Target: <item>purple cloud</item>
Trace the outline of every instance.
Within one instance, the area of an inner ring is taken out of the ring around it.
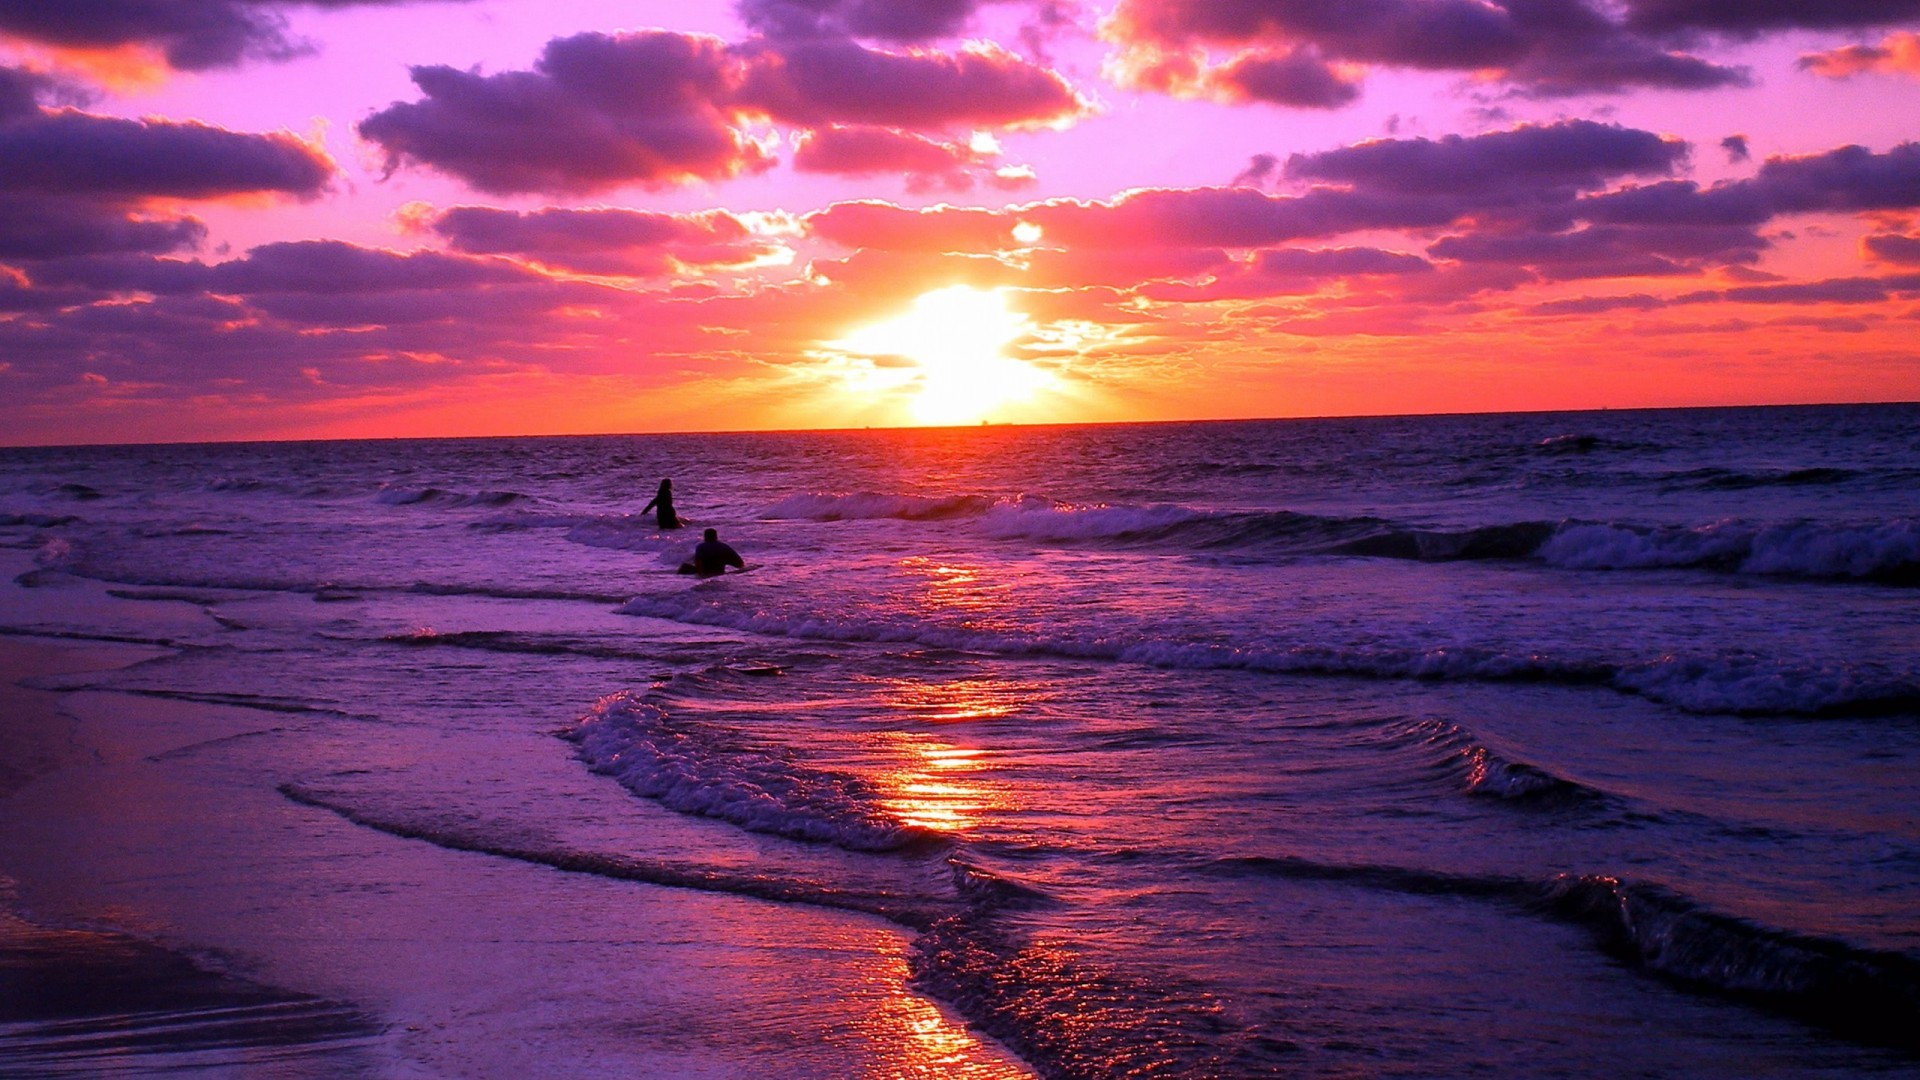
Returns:
[[[972,46],[955,53],[890,53],[868,49],[848,41],[818,41],[771,45],[742,45],[748,73],[738,98],[740,104],[782,122],[810,126],[849,124],[925,129],[1028,126],[1064,120],[1079,115],[1087,107],[1061,76],[993,46]]]
[[[1307,50],[1295,50],[1284,53],[1246,52],[1221,67],[1211,75],[1213,83],[1231,99],[1262,102],[1298,108],[1335,109],[1355,101],[1361,92],[1357,82],[1337,72],[1325,61]]]
[[[308,52],[311,46],[287,37],[284,9],[297,6],[331,8],[395,5],[413,0],[0,0],[0,34],[59,48],[102,50],[136,47],[157,51],[173,69],[191,71],[233,66],[249,59],[283,60]]]
[[[1321,59],[1390,67],[1495,75],[1534,96],[1612,93],[1642,87],[1693,90],[1745,84],[1746,73],[1672,50],[1667,42],[1641,34],[1594,0],[1371,0],[1335,5],[1313,0],[1122,0],[1104,31],[1122,50],[1121,72],[1133,85],[1174,91],[1206,84],[1262,55],[1285,55],[1308,49]],[[1214,71],[1188,71],[1196,46],[1240,51]]]
[[[90,195],[207,198],[246,192],[276,192],[308,197],[318,194],[334,174],[334,164],[325,154],[289,134],[242,134],[200,123],[110,118],[69,111],[35,113],[0,124],[0,191]]]
[[[479,190],[497,193],[591,193],[631,184],[657,188],[697,180],[718,180],[771,167],[774,158],[741,128],[759,116],[799,126],[876,125],[900,128],[1010,127],[1059,121],[1086,108],[1061,77],[998,49],[980,46],[952,54],[885,54],[847,41],[757,42],[735,47],[711,37],[658,31],[612,35],[589,33],[549,42],[532,70],[485,75],[436,66],[413,69],[424,100],[393,105],[360,123],[359,134],[385,148],[390,168],[416,161],[460,178]]]
[[[334,163],[322,152],[287,134],[242,134],[204,124],[110,118],[68,109],[53,111],[40,108],[35,96],[51,86],[46,79],[0,66],[0,256],[24,260],[119,252],[166,253],[198,244],[206,227],[193,217],[142,210],[140,203],[151,197],[197,199],[263,193],[309,198],[322,192],[334,174]]]
[[[481,207],[455,207],[435,217],[430,227],[460,253],[522,256],[550,266],[609,275],[657,276],[683,269],[741,264],[774,252],[776,245],[752,235],[742,221],[726,211],[674,214],[615,208],[581,209],[546,208],[528,213]]]
[[[1920,0],[1739,0],[1626,0],[1627,26],[1656,35],[1703,31],[1749,36],[1775,31],[1856,28],[1886,25],[1920,18]]]
[[[950,37],[959,33],[971,19],[981,0],[739,0],[737,11],[747,26],[764,36],[782,38],[831,37],[856,37],[911,43]]]
[[[688,34],[647,32],[614,36],[588,33],[549,42],[532,70],[486,75],[440,66],[414,67],[411,77],[426,97],[417,103],[396,103],[361,122],[358,133],[385,148],[389,169],[414,160],[460,178],[478,190],[501,194],[528,192],[587,193],[632,184],[656,188],[696,179],[721,179],[770,167],[773,159],[734,126],[734,116],[723,106],[741,77],[740,66],[718,39]]]
[[[1920,266],[1920,236],[1914,236],[1888,233],[1871,235],[1863,239],[1862,246],[1871,257],[1884,262]]]
[[[1321,153],[1290,155],[1283,172],[1290,180],[1343,184],[1357,191],[1431,196],[1444,195],[1486,204],[1519,197],[1531,200],[1570,198],[1574,191],[1598,189],[1621,177],[1670,175],[1689,157],[1686,143],[1639,130],[1575,119],[1549,125],[1527,125],[1476,136],[1449,135],[1441,139],[1376,140]]]

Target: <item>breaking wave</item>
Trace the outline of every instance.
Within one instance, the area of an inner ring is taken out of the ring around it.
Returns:
[[[1509,876],[1461,874],[1392,866],[1329,863],[1293,856],[1236,856],[1215,860],[1213,871],[1231,875],[1257,874],[1301,880],[1333,882],[1416,895],[1439,895],[1506,902],[1590,929],[1606,951],[1663,977],[1766,1005],[1876,1043],[1920,1047],[1920,960],[1903,953],[1865,948],[1837,940],[1774,929],[1735,915],[1716,911],[1662,885],[1604,875],[1563,874],[1544,881]]]
[[[1539,682],[1576,686],[1603,686],[1694,712],[1744,715],[1869,716],[1920,710],[1920,676],[1871,664],[1808,665],[1776,662],[1748,655],[1670,655],[1630,664],[1474,647],[1423,648],[1382,645],[1277,644],[1245,645],[1197,643],[1110,630],[1084,634],[991,630],[869,611],[860,613],[743,608],[705,592],[691,592],[637,596],[616,609],[621,613],[796,639],[898,643],[1018,656],[1035,655],[1111,661],[1180,670],[1229,670],[1363,678],[1491,682]]]
[[[511,491],[485,491],[466,493],[434,487],[414,488],[393,487],[383,490],[375,496],[375,501],[384,505],[399,506],[425,505],[449,508],[480,507],[498,508],[530,500],[531,496]]]
[[[1838,524],[1804,521],[1765,524],[1726,520],[1693,527],[1640,525],[1620,522],[1520,521],[1451,529],[1414,527],[1371,516],[1327,516],[1287,511],[1210,512],[1179,505],[1074,505],[1031,496],[1000,501],[976,493],[936,497],[865,492],[851,495],[794,494],[761,512],[762,519],[968,521],[990,538],[1060,545],[1162,546],[1193,551],[1231,551],[1274,556],[1333,555],[1425,561],[1538,560],[1565,570],[1608,570],[1692,568],[1760,575],[1920,584],[1920,521],[1900,519],[1868,524]],[[1802,470],[1809,484],[1836,470]],[[619,547],[606,539],[582,535],[581,541]]]
[[[674,721],[664,710],[628,691],[603,698],[567,735],[592,770],[613,777],[630,790],[679,812],[724,820],[750,831],[833,845],[853,851],[880,852],[946,842],[942,834],[912,826],[880,809],[880,794],[859,777],[809,768],[778,751],[752,746],[699,723]]]

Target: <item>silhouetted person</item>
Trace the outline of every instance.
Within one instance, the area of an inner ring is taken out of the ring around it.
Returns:
[[[656,496],[640,511],[643,515],[649,510],[658,507],[657,518],[658,527],[662,529],[677,529],[682,525],[673,507],[671,483],[670,479],[662,479]]]
[[[703,578],[720,575],[729,566],[744,570],[743,560],[736,550],[719,540],[715,529],[709,528],[704,531],[704,539],[694,550],[692,561],[682,565],[678,572],[695,574]]]

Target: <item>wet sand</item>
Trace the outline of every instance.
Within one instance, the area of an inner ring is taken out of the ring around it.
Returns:
[[[291,993],[209,969],[193,959],[118,932],[41,926],[10,913],[14,883],[0,875],[0,1074],[89,1076],[177,1071],[281,1077],[336,1076],[364,1070],[361,1049],[380,1034],[375,1023],[349,1006],[310,995]],[[19,685],[33,678],[106,669],[152,654],[150,649],[49,643],[35,639],[0,637],[0,802],[18,796],[39,778],[95,758],[93,752],[75,740],[77,721],[62,709],[60,695]]]
[[[390,835],[285,796],[285,783],[341,789],[401,775],[410,813],[432,813],[475,784],[510,792],[504,778],[557,793],[572,810],[564,821],[454,822],[586,846],[605,830],[626,850],[663,842],[683,823],[585,770],[544,730],[459,738],[432,728],[303,716],[206,700],[203,686],[175,680],[171,643],[207,633],[197,604],[118,598],[97,584],[70,579],[28,589],[0,580],[0,622],[147,637],[146,646],[0,633],[0,758],[12,763],[0,789],[0,912],[0,1041],[0,1074],[101,1076],[161,1073],[276,1078],[383,1076],[935,1077],[1001,1080],[1032,1075],[1019,1061],[907,986],[908,931],[871,916],[607,878]],[[119,689],[134,672],[85,675],[157,659],[157,690]]]

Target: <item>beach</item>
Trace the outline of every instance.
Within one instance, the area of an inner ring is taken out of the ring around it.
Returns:
[[[7,886],[0,1064],[70,1075],[846,1077],[1424,1076],[1496,1068],[1518,1076],[1916,1076],[1919,643],[1912,639],[1911,407],[907,432],[36,450],[0,452],[0,655],[6,683],[0,865]],[[707,525],[741,550],[752,572],[696,582],[673,571]],[[634,512],[675,461],[714,462],[710,476],[675,476],[681,531]]]

